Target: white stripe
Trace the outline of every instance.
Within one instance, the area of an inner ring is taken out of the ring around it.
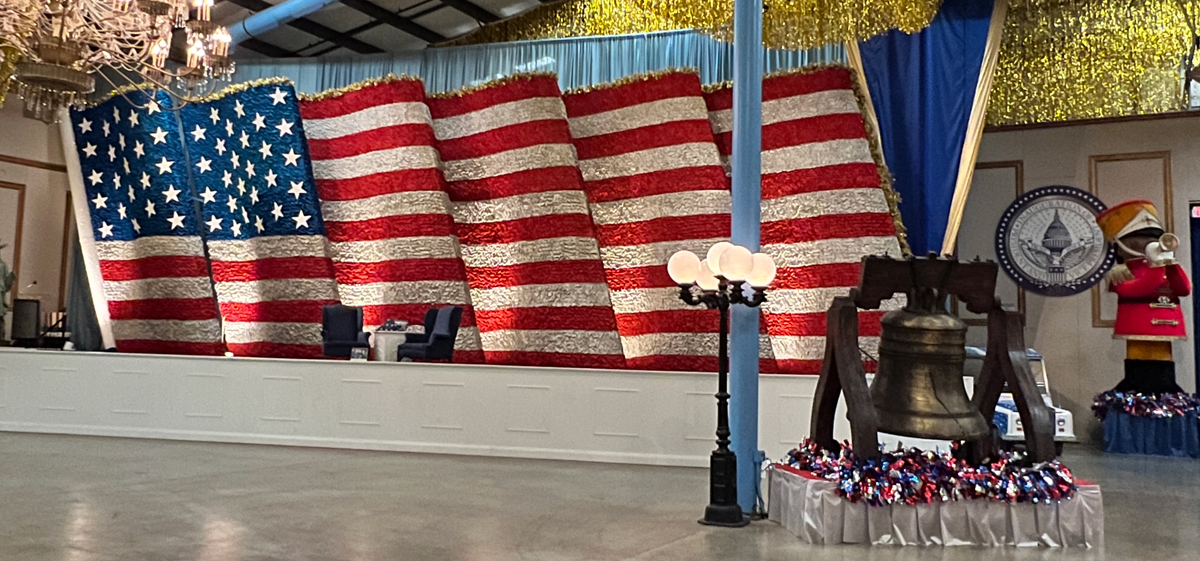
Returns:
[[[728,241],[728,238],[713,238],[709,239],[695,239],[659,242],[626,246],[607,246],[600,248],[601,259],[606,269],[618,269],[665,265],[671,256],[677,251],[688,250],[703,256],[710,246],[721,241]]]
[[[381,105],[371,106],[345,115],[320,119],[304,119],[305,134],[309,140],[318,140],[331,139],[381,128],[401,125],[418,124],[431,125],[432,121],[427,105],[421,102],[398,102]]]
[[[893,257],[901,257],[898,240],[893,235],[884,237],[836,238],[788,244],[771,244],[763,246],[762,251],[772,256],[779,267],[795,268],[823,264],[846,263],[858,263],[866,255],[887,255]]]
[[[315,179],[324,180],[351,179],[375,174],[402,170],[438,168],[439,154],[433,146],[415,145],[391,148],[335,159],[311,160]]]
[[[819,287],[815,288],[789,289],[773,288],[767,291],[767,302],[763,305],[765,312],[777,314],[823,313],[827,312],[834,298],[848,295],[851,287]],[[883,312],[903,308],[906,300],[902,294],[896,297],[883,301],[879,309]]]
[[[264,257],[277,258],[327,256],[326,249],[327,242],[324,236],[313,235],[262,236],[246,240],[208,240],[210,257],[215,261],[249,261]]]
[[[237,343],[241,344],[263,342],[285,344],[314,345],[321,344],[321,323],[269,322],[226,322],[224,324],[225,339],[230,343]]]
[[[113,320],[114,337],[118,340],[137,340],[174,341],[200,343],[220,342],[221,336],[221,327],[217,319],[210,320]]]
[[[889,209],[882,188],[854,188],[804,193],[772,199],[762,200],[762,223],[784,220],[816,217],[824,215],[853,214],[869,212],[876,213],[887,213]]]
[[[485,351],[523,351],[592,354],[621,354],[620,339],[615,331],[555,330],[499,330],[481,332],[482,345]]]
[[[167,277],[120,281],[104,281],[104,291],[109,301],[130,301],[160,299],[190,299],[213,298],[212,285],[207,277]]]
[[[129,241],[95,241],[97,254],[100,260],[123,261],[151,257],[174,256],[204,256],[201,239],[197,236],[148,236]]]
[[[520,148],[474,158],[445,161],[444,165],[446,181],[452,182],[476,180],[532,170],[556,167],[577,167],[575,149],[569,144],[543,144]]]
[[[452,236],[416,236],[412,237],[394,238],[368,241],[330,242],[334,261],[340,263],[378,263],[401,259],[439,259],[458,258],[460,254],[457,239]]]
[[[713,357],[718,355],[719,334],[714,333],[692,333],[664,332],[621,337],[622,345],[626,357],[631,359],[649,356],[705,356]],[[773,358],[773,352],[767,335],[760,336],[759,358]]]
[[[585,194],[579,190],[566,190],[531,193],[476,201],[460,202],[453,205],[455,221],[461,224],[494,223],[544,216],[568,214],[589,214],[588,202]]]
[[[807,94],[799,95],[763,102],[763,126],[782,122],[833,114],[843,114],[847,113],[860,114],[857,99],[851,90],[828,90]],[[732,109],[709,112],[709,117],[715,133],[719,134],[732,131]]]
[[[327,222],[353,222],[393,216],[420,214],[449,214],[449,199],[443,191],[408,191],[406,192],[392,193],[353,200],[337,201],[322,201],[322,217]]]
[[[768,174],[854,163],[874,163],[867,138],[843,139],[797,145],[762,152],[762,174]]]
[[[620,108],[586,116],[569,119],[572,137],[578,139],[630,130],[673,122],[693,120],[705,120],[707,116],[707,109],[703,98],[699,96],[688,96],[657,100]]]
[[[383,282],[364,284],[339,284],[338,289],[342,302],[350,306],[374,306],[396,304],[417,304],[434,302],[463,305],[469,303],[466,283],[461,281],[406,281],[404,282]]]
[[[775,358],[779,360],[823,360],[825,352],[825,336],[771,336],[771,342]],[[859,348],[874,358],[878,358],[879,337],[858,337]]]
[[[275,301],[288,301],[337,300],[337,287],[334,279],[274,279],[268,280],[228,282],[218,282],[214,285],[221,302],[252,303]]]
[[[683,143],[616,155],[583,160],[578,163],[585,181],[597,181],[617,177],[625,177],[675,169],[721,165],[718,150],[714,143]]]
[[[592,203],[591,206],[594,223],[603,225],[633,223],[669,217],[721,214],[727,215],[730,213],[731,200],[729,191],[721,190],[696,190],[692,191],[660,194],[608,202]]]
[[[470,290],[474,309],[483,311],[503,310],[513,308],[548,307],[611,307],[607,286],[599,283],[562,283],[557,284],[523,285]]]
[[[698,310],[703,308],[691,306],[682,301],[680,297],[680,289],[676,287],[669,287],[665,288],[649,288],[612,290],[610,296],[615,314],[630,314],[659,311],[680,310]]]
[[[596,239],[588,237],[562,237],[497,244],[473,245],[461,245],[463,259],[467,267],[486,267],[507,266],[539,262],[558,261],[593,260],[600,258]]]
[[[433,123],[437,138],[444,141],[481,133],[507,126],[527,123],[540,120],[566,120],[565,107],[559,97],[535,97],[498,104],[460,115],[436,119]]]

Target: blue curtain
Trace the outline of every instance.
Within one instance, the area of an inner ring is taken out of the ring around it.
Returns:
[[[732,45],[694,31],[675,31],[649,34],[517,42],[428,49],[404,54],[321,59],[279,59],[239,62],[235,76],[237,82],[279,76],[291,78],[301,93],[314,93],[391,73],[422,77],[430,92],[449,91],[520,72],[541,71],[557,72],[563,90],[610,82],[629,75],[671,68],[696,68],[704,84],[720,82],[732,79]],[[816,49],[797,51],[766,49],[764,71],[771,72],[821,63],[845,63],[845,49],[839,44]]]
[[[946,0],[929,27],[911,36],[895,30],[860,44],[865,73],[878,119],[884,154],[902,200],[900,210],[914,254],[939,252],[946,229],[961,153],[987,39],[994,0]]]

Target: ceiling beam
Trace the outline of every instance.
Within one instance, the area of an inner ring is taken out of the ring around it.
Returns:
[[[384,52],[383,50],[351,36],[353,33],[344,34],[336,30],[306,18],[299,18],[288,22],[289,26],[344,48],[362,54],[375,54]],[[258,12],[269,8],[273,5],[263,0],[228,0],[232,3],[249,10]]]
[[[469,0],[440,0],[446,5],[484,24],[497,21],[501,18],[480,6],[475,4]]]
[[[277,46],[255,38],[251,38],[239,43],[239,46],[273,58],[282,58],[295,57],[296,54]]]
[[[367,0],[342,0],[342,4],[393,27],[430,43],[437,43],[447,40],[444,36],[409,19],[394,13]]]

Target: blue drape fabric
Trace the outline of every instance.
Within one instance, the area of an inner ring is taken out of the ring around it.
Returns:
[[[915,254],[940,251],[951,205],[961,153],[983,59],[994,0],[946,0],[930,26],[921,32],[909,35],[896,30],[860,43],[864,70],[879,124],[882,147],[897,190],[901,197],[900,212],[908,232],[908,240]]]
[[[443,92],[522,72],[544,71],[558,73],[561,88],[566,90],[610,82],[631,75],[672,68],[696,68],[705,84],[732,80],[733,46],[695,31],[674,31],[648,34],[531,41],[428,49],[409,53],[342,58],[254,60],[239,62],[235,76],[238,82],[280,76],[291,78],[300,93],[316,93],[391,73],[422,77],[429,92]],[[800,51],[764,49],[764,72],[771,72],[822,63],[846,63],[845,48],[841,44]]]
[[[1200,458],[1200,438],[1196,413],[1164,418],[1135,417],[1124,413],[1109,412],[1103,421],[1104,431],[1104,451],[1110,453],[1151,455],[1194,458]]]

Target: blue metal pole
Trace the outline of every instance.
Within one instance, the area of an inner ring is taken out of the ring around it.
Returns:
[[[762,83],[763,67],[762,28],[763,0],[735,0],[732,159],[732,242],[758,252],[760,242]],[[744,512],[753,512],[759,483],[758,445],[759,309],[733,305],[731,312],[730,394],[732,447],[737,457],[737,473],[738,503]]]
[[[232,44],[236,45],[248,39],[262,34],[319,10],[339,0],[286,0],[281,3],[254,14],[239,22],[227,26],[232,38]]]

